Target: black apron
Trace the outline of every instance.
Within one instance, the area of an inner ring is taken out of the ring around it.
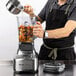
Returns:
[[[74,45],[74,38],[75,34],[76,33],[72,32],[69,37],[60,38],[56,39],[43,39],[44,45],[45,43],[48,47],[55,48],[59,48],[57,52],[57,58],[55,59],[60,60],[71,60],[75,59],[74,47],[73,49],[73,47],[69,48],[67,48],[65,47],[69,47]],[[46,24],[46,30],[51,30],[59,28],[63,28],[67,20],[67,15],[68,17],[67,13],[66,15],[64,10],[54,9],[52,9],[51,13],[50,11],[47,17]],[[39,55],[39,59],[44,60],[51,59],[53,58],[48,57],[48,53],[49,54],[51,50],[47,48],[43,45],[42,44]],[[59,49],[61,48],[66,48],[66,49]]]

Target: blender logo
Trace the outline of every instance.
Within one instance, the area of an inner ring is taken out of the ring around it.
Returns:
[[[30,62],[31,63],[26,62],[25,64],[23,63],[19,63],[20,66],[29,65],[33,66],[31,65],[34,63]]]
[[[19,64],[20,66],[24,66],[26,64]]]
[[[31,69],[32,68],[33,69],[34,68],[34,64],[30,63],[32,64],[24,63],[26,64],[21,63],[23,64],[19,64],[19,67],[24,67],[26,69]]]

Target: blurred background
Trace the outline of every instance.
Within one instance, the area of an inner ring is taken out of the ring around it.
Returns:
[[[7,9],[6,6],[5,6],[8,1],[9,0],[0,0],[0,60],[11,60],[15,57],[18,47],[18,42],[19,44],[18,39],[18,33],[17,22],[16,15],[11,14]],[[48,0],[19,0],[23,6],[27,4],[30,4],[33,8],[36,15],[39,13],[47,1]],[[37,38],[35,41],[35,47],[37,52],[39,53],[39,50],[42,43],[43,43],[41,38]],[[45,28],[45,21],[43,24],[43,28]],[[75,38],[75,42],[76,43],[76,40]],[[18,14],[21,15],[21,14],[22,13]],[[76,46],[76,44],[75,43],[75,46]],[[25,13],[24,15],[26,15]],[[76,53],[76,50],[75,51]]]

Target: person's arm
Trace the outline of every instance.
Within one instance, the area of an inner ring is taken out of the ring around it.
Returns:
[[[29,14],[30,17],[33,18],[33,17],[36,17],[36,19],[42,23],[43,20],[39,16],[37,16],[34,14],[33,8],[30,5],[26,5],[24,6],[24,11],[26,13]],[[42,11],[43,12],[43,11]],[[44,14],[44,13],[43,14]]]
[[[48,38],[59,38],[68,37],[73,31],[76,27],[76,8],[75,6],[71,13],[68,17],[68,20],[63,28],[59,28],[54,30],[47,30],[48,34]]]
[[[68,18],[68,20],[65,25],[64,27],[55,29],[53,30],[46,30],[48,34],[48,38],[52,38],[56,39],[60,38],[67,37],[71,34],[76,27],[76,6]],[[41,26],[41,24],[37,24],[34,28],[34,32],[33,30],[35,36],[42,38],[44,37],[44,32],[45,32]]]
[[[48,38],[56,38],[54,39],[59,38],[68,37],[76,27],[76,21],[72,20],[68,20],[66,24],[65,23],[65,27],[53,30],[47,30],[48,34]]]
[[[47,1],[45,5],[42,9],[38,15],[39,16],[36,16],[32,7],[33,6],[27,5],[25,5],[24,8],[24,12],[30,15],[31,18],[36,17],[37,21],[40,21],[41,23],[45,20],[46,16],[45,17],[46,13],[46,9],[49,5],[49,2],[51,1]]]
[[[71,34],[76,27],[76,21],[72,20],[68,20],[66,24],[65,23],[65,27],[52,30],[46,30],[48,34],[48,38],[52,38],[56,39],[60,38],[67,37]],[[44,38],[42,37],[46,38],[44,36],[45,31],[43,29],[41,24],[40,23],[39,21],[37,24],[37,25],[34,26],[33,33],[34,35],[40,38]]]

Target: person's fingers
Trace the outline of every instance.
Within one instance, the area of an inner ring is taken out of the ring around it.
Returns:
[[[33,26],[35,27],[33,28],[42,28],[42,26],[37,24]]]
[[[25,11],[26,12],[28,13],[29,11],[29,6],[26,6]]]
[[[39,37],[40,31],[42,31],[38,28],[37,28],[33,30],[33,35]]]
[[[38,30],[34,30],[33,32],[33,36],[34,35],[38,36],[39,35],[39,31]]]
[[[34,36],[38,37],[39,36],[38,33],[33,33]]]
[[[31,6],[29,5],[25,5],[24,8],[29,8]]]
[[[24,11],[27,12],[28,10],[27,6],[24,6]]]
[[[43,29],[39,28],[34,28],[33,31],[41,31]]]
[[[40,28],[40,26],[39,25],[35,25],[34,28]]]
[[[33,11],[33,9],[30,5],[26,5],[25,7],[24,5],[24,11],[28,13],[29,13]]]
[[[42,22],[38,21],[35,23],[40,27],[42,27],[41,23]]]
[[[33,7],[32,9],[32,6],[29,5],[28,7],[27,5],[28,11],[32,11]]]
[[[40,21],[37,21],[36,24],[41,25]]]
[[[35,27],[34,29],[33,27],[33,31],[39,31],[43,29]]]

